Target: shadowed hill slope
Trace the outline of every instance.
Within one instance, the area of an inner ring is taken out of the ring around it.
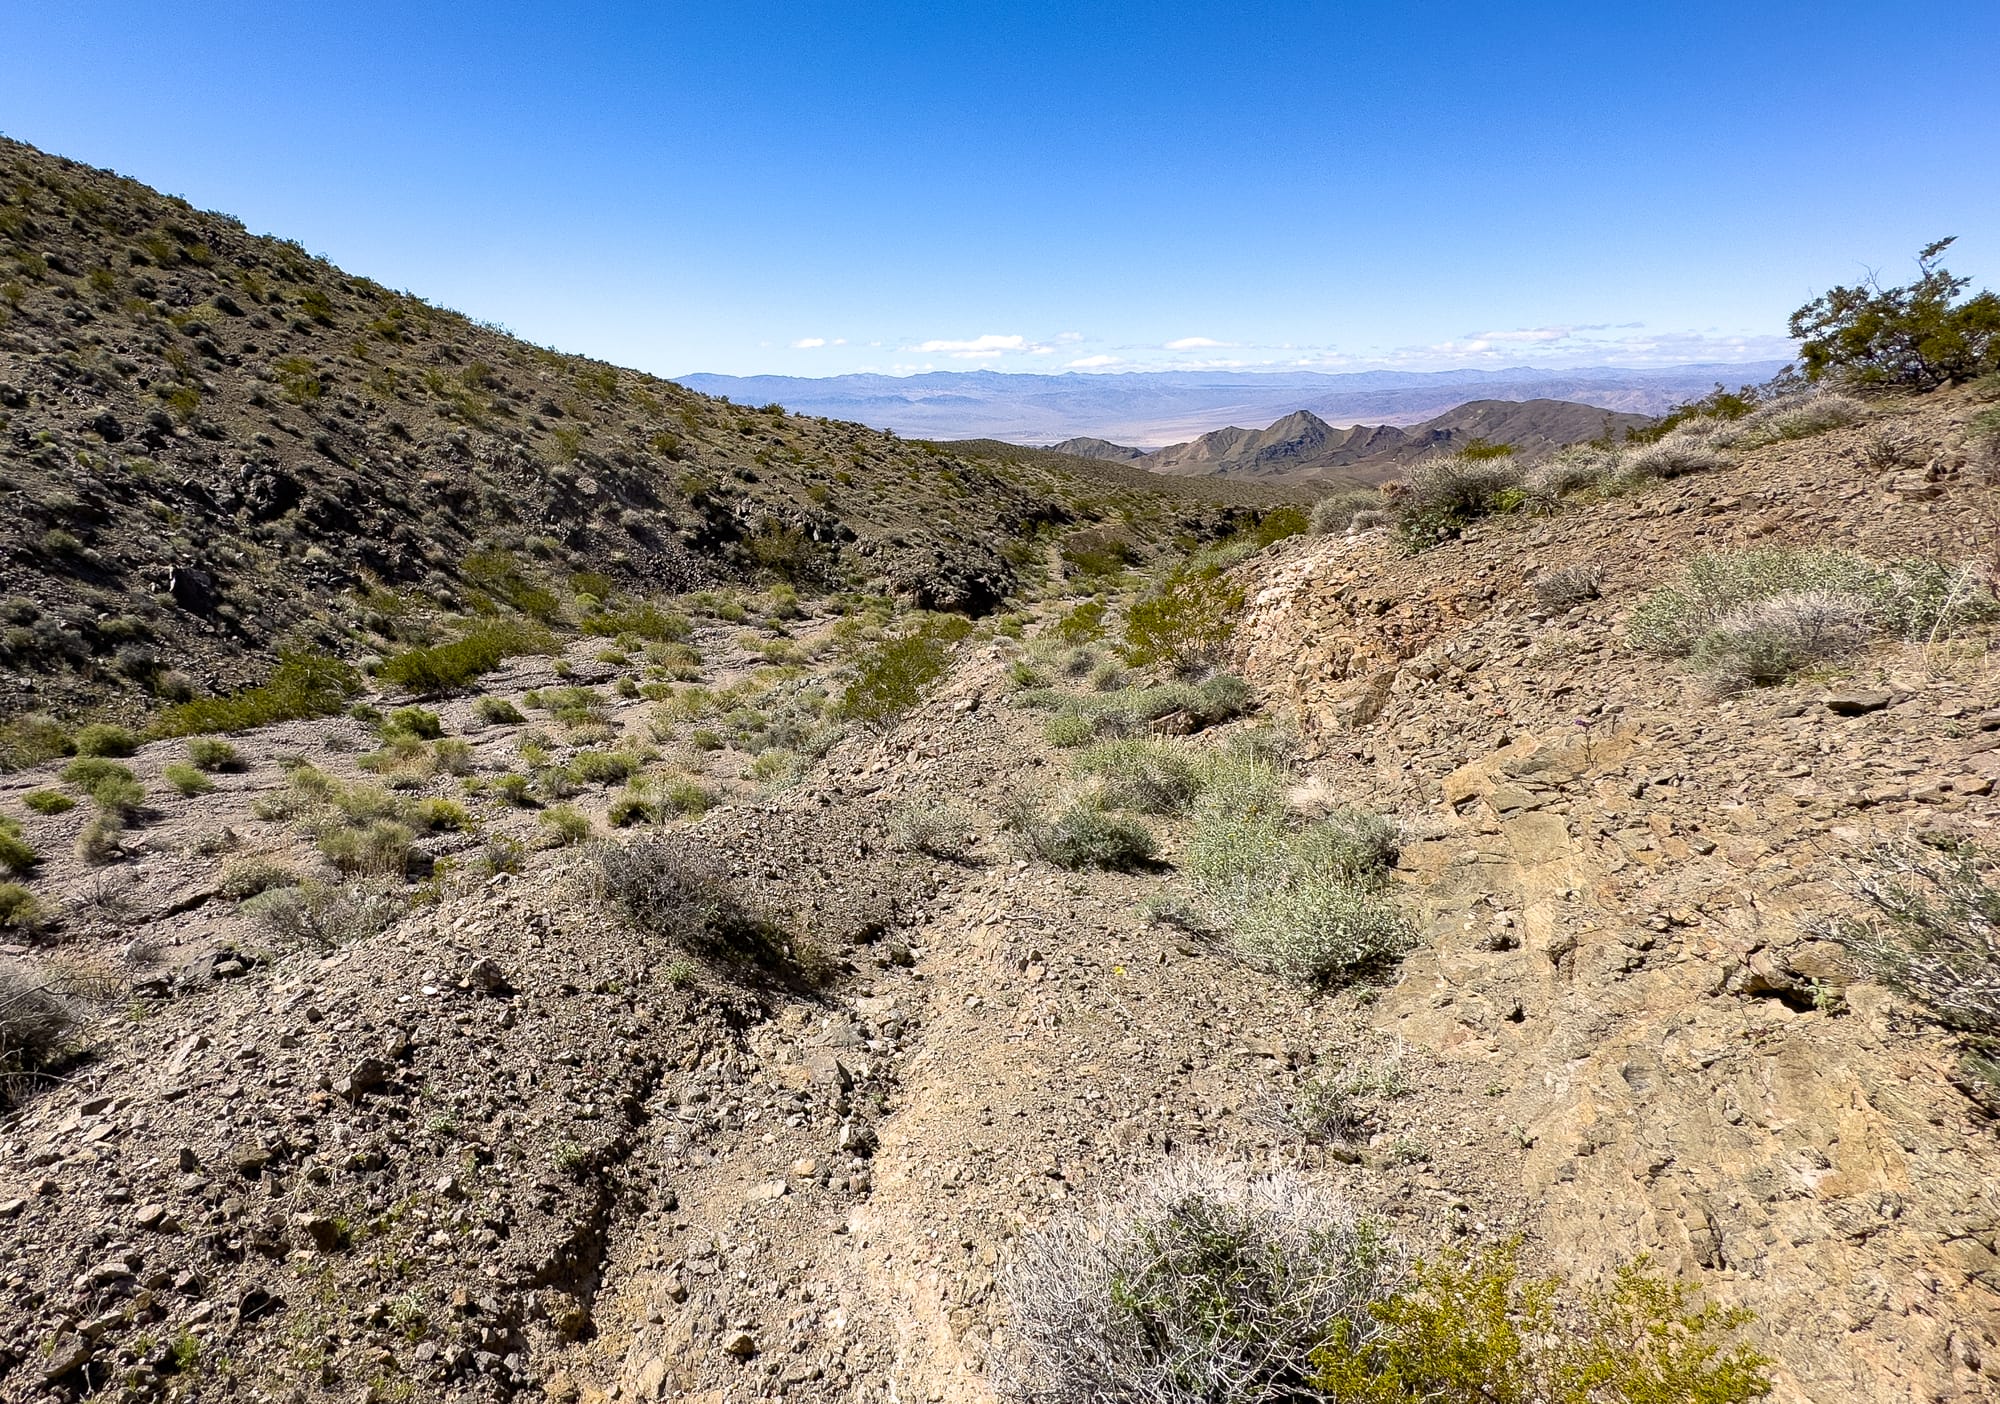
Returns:
[[[126,714],[151,706],[154,692],[219,691],[262,677],[284,645],[350,655],[395,645],[379,623],[403,609],[548,614],[553,596],[580,573],[596,588],[652,595],[755,574],[825,585],[874,583],[924,606],[980,611],[1007,594],[1038,530],[1113,511],[1140,533],[1214,530],[1227,513],[1213,496],[1173,498],[1141,480],[1116,493],[1068,469],[1079,461],[914,444],[856,425],[741,407],[648,375],[532,345],[473,319],[343,272],[300,248],[115,175],[0,140],[0,666],[0,715],[109,703]]]

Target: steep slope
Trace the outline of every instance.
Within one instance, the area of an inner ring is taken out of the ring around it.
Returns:
[[[1427,913],[1424,945],[1368,1014],[1374,1028],[1488,1086],[1478,1105],[1445,1097],[1434,1107],[1447,1137],[1493,1148],[1492,1186],[1533,1203],[1532,1230],[1570,1270],[1598,1270],[1642,1248],[1758,1317],[1783,1401],[1990,1399],[2000,1387],[2000,1158],[1990,1085],[1982,1090],[1939,1025],[1859,974],[1841,947],[1811,935],[1810,916],[1845,908],[1842,886],[1868,842],[1914,831],[1989,847],[2000,816],[2000,694],[1976,647],[1886,644],[1836,680],[1806,680],[1717,702],[1678,669],[1638,655],[1621,637],[1631,608],[1699,551],[1767,546],[1990,562],[1995,487],[1969,463],[1963,424],[1979,405],[1944,395],[1879,410],[1868,424],[1751,453],[1738,465],[1553,520],[1492,523],[1410,558],[1385,533],[1287,544],[1244,572],[1254,606],[1240,637],[1242,665],[1297,716],[1325,789],[1424,816],[1430,832],[1403,860]],[[1551,615],[1535,606],[1534,577],[1571,567],[1601,572],[1602,597]]]
[[[1048,446],[1050,451],[1088,458],[1120,462],[1132,462],[1142,460],[1148,456],[1145,450],[1112,443],[1104,439],[1089,437],[1077,437]]]
[[[825,586],[874,582],[924,604],[980,611],[1007,593],[1036,529],[1068,520],[1081,500],[1164,537],[1217,520],[1207,507],[1124,490],[1113,505],[1081,460],[994,461],[839,423],[739,407],[650,376],[546,349],[308,257],[302,249],[107,173],[0,140],[0,664],[0,714],[101,705],[129,715],[165,696],[224,690],[264,676],[282,645],[352,655],[395,648],[394,619],[448,612],[561,612],[580,574],[594,587],[643,594],[774,573]]]
[[[1550,399],[1512,400],[1486,399],[1467,402],[1410,430],[1412,437],[1426,437],[1445,448],[1472,438],[1513,447],[1520,455],[1535,456],[1566,445],[1605,438],[1618,439],[1627,431],[1649,423],[1648,416],[1603,409],[1590,405]]]

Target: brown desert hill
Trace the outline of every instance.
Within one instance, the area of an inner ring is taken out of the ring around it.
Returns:
[[[1147,450],[1116,444],[1104,439],[1086,436],[1069,439],[1048,446],[1051,452],[1064,453],[1079,457],[1119,462],[1135,462],[1147,457]]]
[[[398,639],[393,622],[411,611],[557,618],[576,578],[635,598],[759,576],[829,586],[871,582],[928,607],[985,611],[1013,590],[1021,562],[1040,559],[1033,537],[1091,513],[1118,516],[1138,536],[1216,531],[1232,515],[1214,502],[1111,481],[1082,459],[1008,457],[915,444],[862,426],[734,405],[659,378],[541,347],[308,256],[302,248],[105,172],[0,139],[0,715],[99,706],[130,717],[179,696],[225,691],[262,678],[285,647],[354,657],[436,638]]]
[[[1191,441],[1146,453],[1097,440],[1074,440],[1069,451],[1134,463],[1164,474],[1279,481],[1310,480],[1377,485],[1423,457],[1453,451],[1474,440],[1513,448],[1520,457],[1536,457],[1570,444],[1617,437],[1649,422],[1648,417],[1563,401],[1541,399],[1524,401],[1473,400],[1409,428],[1359,425],[1338,430],[1307,410],[1296,411],[1262,430],[1223,428]]]

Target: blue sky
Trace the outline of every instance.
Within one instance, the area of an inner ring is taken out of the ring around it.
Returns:
[[[2000,286],[2000,4],[1756,3],[988,3],[377,3],[15,2],[8,6],[0,132],[128,175],[301,242],[344,266],[554,345],[661,372],[828,374],[854,370],[1642,364],[1782,355],[1785,314],[1819,289],[1876,270],[1899,279],[1928,238],[1959,234],[1951,265]]]

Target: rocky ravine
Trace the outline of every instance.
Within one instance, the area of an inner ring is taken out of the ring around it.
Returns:
[[[1331,789],[1442,816],[1446,832],[1406,854],[1407,874],[1427,905],[1430,940],[1372,1012],[1374,1027],[1490,1083],[1488,1099],[1451,1108],[1469,1133],[1523,1148],[1493,1171],[1495,1187],[1530,1199],[1535,1230],[1554,1259],[1586,1271],[1644,1249],[1759,1313],[1783,1399],[1916,1401],[1989,1397],[2000,1385],[2000,1143],[1945,1041],[1900,999],[1856,979],[1840,948],[1805,934],[1809,915],[1838,908],[1843,862],[1869,838],[1935,825],[1990,846],[2000,806],[2000,687],[1983,656],[1892,645],[1843,676],[1715,702],[1675,669],[1635,657],[1620,641],[1623,617],[1693,551],[1763,543],[1988,560],[1994,492],[1969,467],[1957,425],[1965,407],[1947,393],[1824,438],[1752,453],[1739,467],[1542,524],[1491,525],[1414,559],[1375,536],[1284,545],[1256,565],[1253,617],[1241,636],[1246,670],[1296,709]],[[1554,618],[1537,614],[1529,584],[1537,573],[1580,564],[1603,567],[1603,597]],[[1925,449],[1884,472],[1865,463],[1886,436]]]
[[[284,754],[353,776],[354,723],[292,723],[244,742],[252,766],[199,804],[168,799],[105,884],[64,854],[75,813],[29,824],[49,860],[37,889],[67,902],[62,955],[134,996],[100,1023],[98,1052],[0,1128],[0,1399],[148,1398],[985,1400],[1006,1329],[996,1284],[1017,1234],[1131,1171],[1183,1152],[1303,1166],[1423,1243],[1523,1231],[1535,1261],[1585,1275],[1643,1251],[1757,1313],[1783,1401],[1984,1398],[1999,1380],[1994,1133],[1934,1030],[1804,934],[1803,915],[1834,903],[1839,854],[1871,833],[1924,823],[1990,836],[2000,764],[2000,690],[1977,660],[1931,650],[1886,649],[1850,676],[1714,703],[1619,640],[1622,615],[1698,544],[1766,540],[1972,555],[1987,493],[1951,458],[1959,406],[1945,395],[1879,423],[1752,455],[1741,467],[1541,521],[1499,523],[1413,559],[1378,537],[1287,542],[1242,567],[1255,588],[1239,663],[1309,747],[1299,803],[1361,798],[1407,821],[1401,874],[1426,938],[1389,989],[1309,997],[1140,918],[1170,874],[1069,874],[1017,862],[997,823],[1013,799],[1060,789],[1068,767],[1005,696],[1008,641],[972,645],[926,703],[884,735],[852,734],[787,790],[729,789],[730,803],[675,831],[815,937],[838,971],[818,990],[693,966],[596,897],[587,853],[540,854],[518,875],[447,881],[389,931],[328,954],[261,949],[191,847],[226,825],[240,851],[301,859],[298,834],[255,808]],[[1305,1144],[1283,1116],[1303,1080],[1351,1065],[1396,1066],[1412,1093],[1374,1099],[1354,1144]],[[887,840],[895,805],[963,803],[976,839],[959,863],[904,855]],[[1604,597],[1553,619],[1535,614],[1526,585],[1535,571],[1586,560],[1607,566]],[[1881,480],[1860,467],[1861,435],[1892,428],[1944,450]],[[443,710],[482,774],[511,733],[472,725],[469,700]],[[502,696],[549,682],[548,663],[531,659],[490,681]],[[702,646],[729,671],[749,664],[720,633]],[[170,745],[131,762],[150,789]],[[47,770],[6,777],[6,797],[50,781]]]

